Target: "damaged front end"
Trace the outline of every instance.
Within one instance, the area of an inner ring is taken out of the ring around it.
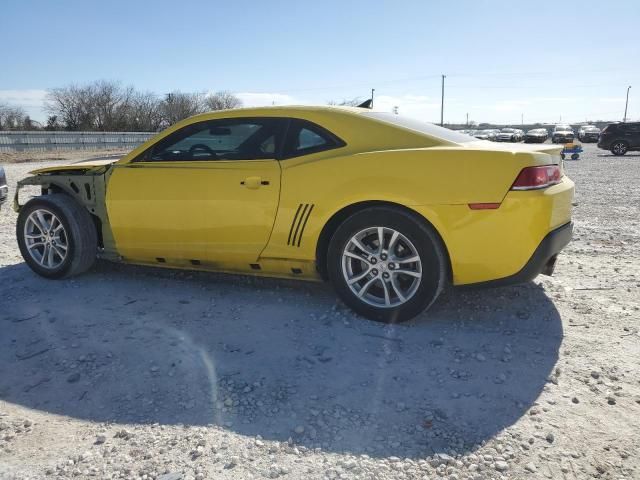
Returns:
[[[16,212],[20,211],[23,206],[20,202],[20,191],[27,186],[40,186],[40,195],[47,195],[57,193],[63,193],[70,196],[89,211],[96,226],[98,235],[100,256],[112,260],[119,260],[109,223],[106,208],[106,182],[111,170],[109,165],[103,165],[79,166],[75,164],[67,167],[58,167],[48,168],[32,171],[33,175],[18,181],[13,200],[13,207]]]

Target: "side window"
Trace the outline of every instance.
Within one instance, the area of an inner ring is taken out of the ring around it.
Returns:
[[[163,139],[152,147],[143,157],[142,161],[195,161],[274,159],[282,136],[282,121],[277,119],[265,118],[256,119],[235,119],[207,121],[189,125]]]
[[[327,130],[311,122],[297,119],[291,119],[284,150],[284,157],[288,158],[305,155],[318,152],[341,147],[345,145],[343,141]]]
[[[297,150],[304,150],[310,148],[321,147],[319,146],[327,145],[328,140],[317,133],[307,128],[304,127],[299,130],[297,137]]]

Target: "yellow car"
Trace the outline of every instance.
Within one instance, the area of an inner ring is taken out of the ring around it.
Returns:
[[[116,161],[89,161],[37,170],[18,185],[42,185],[42,194],[21,206],[16,191],[15,208],[19,211],[17,237],[22,255],[34,272],[49,278],[68,277],[88,270],[97,257],[128,263],[315,280],[330,280],[341,299],[361,316],[393,323],[409,319],[431,306],[446,285],[499,285],[528,281],[540,273],[551,274],[558,253],[571,240],[571,207],[575,184],[564,175],[559,146],[500,145],[390,113],[363,108],[327,107],[277,107],[221,111],[198,115],[178,123]]]

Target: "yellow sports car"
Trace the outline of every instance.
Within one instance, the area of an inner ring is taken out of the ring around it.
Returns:
[[[551,274],[558,254],[572,236],[571,212],[574,184],[563,172],[559,146],[500,145],[390,113],[363,108],[327,107],[279,107],[218,111],[195,116],[174,125],[116,161],[89,161],[37,170],[18,185],[41,185],[43,194],[19,206],[17,191],[14,204],[18,212],[17,237],[23,258],[36,273],[52,279],[79,274],[89,269],[97,257],[134,264],[331,281],[341,299],[360,315],[380,321],[395,322],[410,319],[429,307],[446,285],[499,285],[528,281],[540,273]]]

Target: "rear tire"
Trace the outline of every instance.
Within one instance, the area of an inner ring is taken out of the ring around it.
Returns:
[[[618,141],[614,143],[613,143],[611,147],[611,151],[614,155],[619,156],[625,155],[627,153],[628,149],[628,145],[623,141]]]
[[[16,230],[18,244],[24,260],[34,272],[46,278],[55,279],[70,277],[84,272],[92,266],[96,258],[98,242],[96,228],[88,211],[69,196],[64,194],[51,194],[30,199],[20,210]]]
[[[430,307],[438,297],[445,285],[448,267],[444,246],[436,232],[423,221],[409,212],[393,207],[373,207],[353,214],[338,227],[329,244],[327,259],[327,270],[331,281],[339,297],[354,311],[369,319],[386,323],[397,323],[411,319]]]

